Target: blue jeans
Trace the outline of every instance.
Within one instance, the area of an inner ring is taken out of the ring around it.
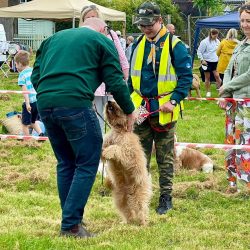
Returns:
[[[51,108],[53,109],[40,110],[40,116],[46,128],[51,145],[58,162],[57,165],[57,183],[62,212],[62,221],[61,230],[67,230],[77,224],[82,223],[84,208],[86,204],[92,187],[94,182],[98,167],[100,158],[103,139],[99,123],[93,108]]]

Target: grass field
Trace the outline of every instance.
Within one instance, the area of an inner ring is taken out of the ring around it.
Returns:
[[[56,162],[50,146],[49,142],[2,140],[0,146],[0,249],[22,250],[73,249],[153,249],[246,249],[250,249],[250,224],[249,216],[250,206],[249,193],[244,191],[234,194],[227,194],[227,182],[224,167],[224,151],[213,149],[202,150],[214,160],[216,168],[213,174],[183,171],[175,175],[173,196],[174,209],[164,216],[158,216],[155,212],[159,195],[157,170],[154,157],[152,161],[152,171],[154,195],[150,207],[150,221],[148,226],[144,227],[122,224],[113,206],[111,197],[108,191],[105,196],[101,195],[103,188],[101,175],[97,176],[85,213],[85,220],[89,230],[98,234],[95,238],[84,240],[62,238],[58,237],[60,226],[60,209],[56,186],[55,168]],[[185,109],[183,119],[178,120],[177,134],[179,142],[224,143],[224,112],[218,108],[214,101],[185,101]],[[21,111],[22,95],[7,94],[0,94],[0,119],[4,119],[6,113],[13,111]],[[17,84],[17,74],[10,74],[8,79],[0,76],[0,90],[20,90]],[[214,84],[212,90],[212,97],[217,95]],[[204,96],[204,88],[202,84],[202,95]]]

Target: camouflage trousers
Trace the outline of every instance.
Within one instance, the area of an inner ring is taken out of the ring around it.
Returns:
[[[228,144],[246,145],[250,145],[250,102],[238,102],[236,103],[228,103],[226,111],[226,139],[225,143]],[[228,179],[233,187],[235,185],[238,180],[238,184],[244,182],[250,189],[250,152],[245,150],[237,149],[228,150],[226,154],[225,164],[228,172]]]
[[[135,125],[135,128],[134,132],[140,137],[140,140],[147,158],[147,167],[150,172],[150,165],[153,143],[155,143],[156,156],[157,166],[158,164],[159,178],[160,194],[171,195],[172,191],[172,187],[173,183],[172,183],[174,168],[174,144],[175,124],[177,123],[173,123],[163,126],[161,126],[158,121],[160,117],[156,116],[146,120],[140,125]],[[157,129],[164,131],[159,132]]]

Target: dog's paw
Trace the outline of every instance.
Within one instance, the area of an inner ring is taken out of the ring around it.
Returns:
[[[115,148],[116,146],[114,145],[112,145],[108,147],[104,149],[103,148],[102,157],[104,160],[110,160],[114,158],[115,158]]]

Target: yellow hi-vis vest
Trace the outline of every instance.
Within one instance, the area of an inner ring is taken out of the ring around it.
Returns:
[[[163,96],[158,99],[160,106],[169,101],[172,94],[166,95],[165,94],[171,92],[176,88],[177,84],[177,78],[174,67],[171,62],[171,57],[169,51],[169,34],[164,43],[161,55],[157,86],[158,86],[158,96],[164,95]],[[146,37],[144,36],[135,49],[132,56],[131,65],[131,75],[132,85],[134,90],[131,95],[132,100],[136,109],[140,106],[143,100],[142,96],[140,94],[141,72],[144,55],[145,44],[146,42]],[[172,113],[159,112],[159,123],[162,125],[178,120],[180,109],[183,109],[183,101],[179,104],[181,105],[177,104]],[[177,36],[173,36],[172,45],[172,50],[176,44],[181,40],[176,37]]]

